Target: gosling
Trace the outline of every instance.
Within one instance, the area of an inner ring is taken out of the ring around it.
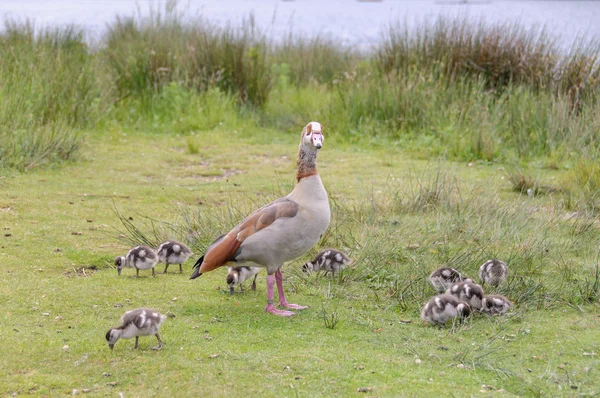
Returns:
[[[457,318],[461,319],[468,317],[471,313],[471,308],[468,303],[461,301],[454,296],[449,294],[442,294],[434,297],[426,303],[422,310],[421,317],[423,321],[442,326],[448,321]]]
[[[470,279],[465,279],[464,281],[453,284],[445,293],[455,296],[456,298],[469,304],[472,309],[477,310],[481,309],[484,292],[481,286],[475,283]]]
[[[492,259],[485,262],[480,268],[479,272],[479,276],[483,284],[487,283],[492,286],[496,287],[506,280],[508,276],[508,268],[505,262],[496,259]]]
[[[172,240],[163,243],[158,247],[157,252],[159,262],[164,262],[166,265],[163,273],[167,273],[167,270],[170,264],[179,264],[180,272],[181,274],[183,272],[182,268],[182,264],[185,263],[192,254],[192,252],[189,247],[182,243],[177,241]]]
[[[239,285],[240,291],[244,291],[242,284],[247,280],[254,276],[251,287],[251,290],[256,291],[256,281],[257,275],[261,268],[257,267],[241,266],[237,266],[235,267],[228,267],[228,274],[226,278],[226,281],[229,287],[230,294],[234,295],[235,287]]]
[[[317,272],[325,269],[325,274],[326,276],[330,271],[333,277],[335,273],[341,271],[344,267],[353,263],[353,261],[343,252],[333,249],[326,249],[317,254],[317,256],[311,261],[305,263],[302,268],[304,272]]]
[[[152,276],[155,276],[154,268],[158,260],[157,254],[150,248],[146,246],[137,246],[129,251],[126,256],[122,256],[116,257],[114,263],[117,267],[118,275],[121,275],[121,270],[125,267],[136,269],[136,274],[139,278],[139,270],[143,270],[152,269]]]
[[[127,339],[135,337],[135,341],[134,350],[139,347],[138,342],[139,336],[146,336],[155,335],[158,341],[158,346],[151,349],[159,351],[162,347],[162,341],[158,332],[162,324],[167,317],[152,309],[146,308],[140,308],[128,311],[121,317],[121,325],[110,329],[106,334],[106,339],[111,350],[113,349],[115,344],[120,338]]]
[[[513,305],[508,298],[500,295],[487,295],[483,297],[482,303],[481,312],[485,313],[489,315],[502,315],[506,313]]]
[[[432,272],[429,277],[429,280],[433,286],[438,292],[443,293],[455,283],[463,280],[462,276],[459,271],[452,268],[446,267],[442,267]]]

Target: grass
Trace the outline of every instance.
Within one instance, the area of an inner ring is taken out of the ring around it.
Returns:
[[[182,136],[130,132],[91,139],[94,148],[79,162],[29,173],[3,175],[0,199],[2,278],[0,294],[5,303],[0,329],[4,339],[2,393],[52,395],[87,389],[95,394],[164,395],[180,391],[225,395],[348,395],[365,388],[377,395],[432,394],[478,395],[480,390],[515,395],[595,394],[598,390],[598,346],[595,331],[598,324],[598,220],[581,216],[567,219],[552,194],[529,197],[513,192],[502,166],[413,160],[400,149],[351,147],[328,138],[319,160],[321,174],[332,199],[333,221],[327,233],[314,251],[284,267],[285,284],[290,301],[312,306],[292,319],[281,319],[265,314],[264,272],[256,292],[227,295],[224,272],[216,271],[189,282],[190,261],[182,274],[134,277],[127,269],[118,278],[111,261],[145,236],[151,244],[168,237],[187,241],[199,255],[215,236],[227,230],[250,210],[288,191],[292,185],[298,133],[280,138],[281,143],[264,144],[275,132],[250,133],[250,129],[227,135],[220,129],[198,132],[195,137],[206,144],[193,154]],[[434,292],[425,278],[437,266],[450,265],[473,277],[479,265],[489,257],[505,258],[511,270],[509,281],[498,290],[515,301],[515,309],[506,317],[474,317],[462,325],[441,329],[420,324],[420,307]],[[133,351],[133,341],[119,341],[111,353],[103,336],[125,310],[146,305],[171,315],[160,332],[166,344],[161,352],[151,351],[152,338],[142,338],[139,351]],[[301,264],[321,248],[333,246],[347,251],[357,263],[334,278],[302,274]],[[568,175],[569,171],[545,170],[539,179]],[[232,176],[226,171],[232,169],[243,171]]]
[[[459,19],[440,19],[406,32],[399,23],[384,30],[381,43],[362,53],[337,45],[335,38],[316,37],[309,40],[292,34],[277,42],[271,40],[250,16],[237,25],[219,27],[201,18],[191,18],[177,11],[176,2],[167,2],[163,8],[153,9],[149,16],[121,17],[110,23],[99,45],[90,46],[84,41],[85,32],[73,27],[35,30],[32,23],[6,22],[6,27],[0,34],[0,76],[6,83],[0,87],[0,136],[0,167],[21,170],[78,158],[86,138],[82,131],[102,132],[121,127],[138,131],[191,134],[225,123],[233,130],[243,127],[270,128],[290,132],[308,119],[317,119],[328,125],[343,142],[402,147],[424,158],[441,156],[455,160],[517,163],[537,160],[562,169],[586,159],[596,159],[600,150],[598,93],[600,86],[597,64],[600,49],[594,40],[582,40],[566,50],[559,48],[549,32],[516,24],[500,26],[469,22]]]
[[[0,79],[3,83],[0,90],[0,168],[34,168],[40,165],[71,159],[77,155],[82,142],[80,128],[92,126],[106,107],[99,98],[108,94],[108,90],[103,92],[99,78],[96,74],[95,60],[89,56],[87,46],[83,41],[83,32],[71,27],[35,31],[31,23],[19,24],[7,22],[0,36]]]
[[[305,40],[291,36],[280,43],[270,43],[249,18],[243,25],[217,28],[206,21],[185,19],[169,5],[149,18],[123,18],[110,25],[101,48],[87,48],[83,32],[72,28],[36,31],[31,24],[10,24],[0,35],[0,261],[1,334],[4,346],[0,394],[55,395],[86,391],[99,395],[171,395],[175,394],[344,396],[362,392],[379,396],[416,395],[598,395],[599,252],[598,87],[595,46],[583,43],[563,56],[543,32],[509,26],[506,38],[499,27],[463,26],[462,20],[440,22],[412,33],[393,28],[381,47],[362,55],[324,38]],[[326,140],[318,160],[321,174],[330,195],[333,222],[313,251],[283,267],[288,299],[312,307],[289,320],[265,314],[265,279],[260,276],[257,291],[229,296],[222,269],[189,282],[190,261],[185,272],[136,278],[127,270],[118,278],[112,261],[138,243],[154,245],[167,238],[188,242],[198,257],[212,241],[254,209],[291,191],[299,129],[312,119],[324,123]],[[509,280],[495,291],[512,299],[515,308],[504,317],[477,316],[442,329],[420,324],[420,307],[435,293],[425,278],[436,268],[449,265],[474,278],[480,265],[489,258],[502,258],[510,267]],[[170,315],[161,332],[166,347],[154,353],[152,337],[141,339],[139,352],[132,349],[133,341],[119,341],[111,353],[103,336],[127,309],[148,306]],[[345,250],[356,262],[334,278],[302,273],[301,265],[326,246]]]

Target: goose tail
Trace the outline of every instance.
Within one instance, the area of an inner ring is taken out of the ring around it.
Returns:
[[[200,267],[204,260],[204,256],[202,256],[202,257],[198,259],[192,268],[193,268],[193,272],[190,278],[190,280],[196,279],[197,278],[203,274],[200,271]]]

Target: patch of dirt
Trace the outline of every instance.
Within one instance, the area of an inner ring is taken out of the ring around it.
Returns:
[[[220,174],[217,174],[213,171],[203,173],[195,174],[190,174],[185,176],[181,178],[192,178],[198,181],[208,182],[212,182],[225,180],[235,175],[243,173],[238,169],[231,169],[220,169]]]
[[[91,265],[87,267],[73,268],[71,268],[71,270],[66,271],[62,273],[62,275],[69,278],[78,277],[88,277],[92,275],[96,272],[98,271],[98,267],[94,265]]]
[[[271,165],[292,164],[290,159],[287,155],[277,156],[276,157],[264,155],[256,155],[251,157],[255,163],[267,164]]]

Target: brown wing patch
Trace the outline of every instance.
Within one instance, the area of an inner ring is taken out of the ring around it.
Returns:
[[[204,257],[204,261],[200,267],[200,273],[204,273],[224,265],[228,262],[233,260],[236,253],[244,240],[255,233],[273,224],[277,219],[287,217],[294,217],[298,211],[298,204],[288,199],[279,199],[253,213],[221,239],[209,247]]]

